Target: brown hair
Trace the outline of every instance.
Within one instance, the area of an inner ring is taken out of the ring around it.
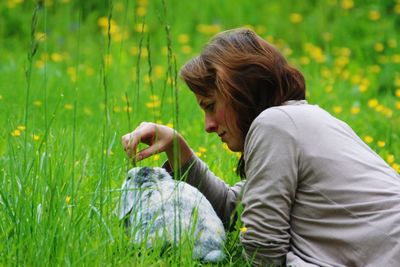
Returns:
[[[249,29],[239,28],[217,34],[205,47],[200,55],[187,62],[180,71],[180,75],[193,93],[206,97],[216,93],[223,96],[236,112],[237,125],[241,131],[243,137],[245,137],[254,119],[264,110],[273,106],[278,106],[289,100],[305,100],[305,80],[300,71],[290,65],[280,52],[273,46]],[[237,174],[245,178],[243,154],[238,163]]]

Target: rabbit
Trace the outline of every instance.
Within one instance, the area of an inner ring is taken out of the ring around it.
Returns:
[[[189,238],[194,241],[194,246],[192,255],[194,260],[200,260],[206,262],[218,262],[224,259],[225,255],[223,250],[225,239],[225,230],[221,220],[217,215],[209,201],[205,197],[199,190],[185,182],[174,180],[171,176],[165,169],[158,167],[135,167],[128,172],[128,176],[122,185],[120,202],[117,208],[119,219],[124,221],[125,225],[132,236],[134,244],[141,244],[145,241],[148,248],[152,247],[152,241],[160,238],[166,243],[173,244],[177,244],[182,238],[192,234]]]

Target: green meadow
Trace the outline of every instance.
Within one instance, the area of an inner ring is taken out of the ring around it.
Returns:
[[[120,144],[121,136],[131,131],[142,121],[152,121],[176,128],[186,139],[198,156],[206,162],[215,173],[231,185],[240,180],[234,173],[238,156],[220,143],[218,136],[205,133],[202,113],[194,97],[179,78],[179,67],[200,52],[203,45],[217,32],[238,27],[249,27],[276,46],[306,77],[308,102],[318,105],[348,123],[365,142],[396,170],[400,171],[400,0],[329,0],[325,1],[255,0],[251,1],[227,0],[180,1],[176,0],[105,0],[101,1],[53,0],[2,0],[0,7],[0,266],[209,266],[191,259],[190,245],[184,244],[178,247],[159,247],[149,250],[144,246],[133,246],[114,212],[122,183],[131,164]],[[238,239],[240,228],[239,222],[235,231],[229,234],[226,244],[226,259],[216,266],[246,266]],[[139,166],[161,166],[166,159],[165,155],[157,155],[138,163]]]

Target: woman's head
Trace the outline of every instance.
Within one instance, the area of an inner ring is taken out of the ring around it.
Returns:
[[[200,55],[192,59],[183,66],[180,73],[182,78],[196,95],[206,99],[210,97],[220,97],[233,113],[236,123],[235,127],[240,130],[242,143],[252,122],[263,110],[273,106],[278,106],[289,100],[300,100],[305,99],[305,82],[302,74],[296,69],[289,65],[281,53],[273,46],[249,29],[238,28],[217,34],[205,47]]]

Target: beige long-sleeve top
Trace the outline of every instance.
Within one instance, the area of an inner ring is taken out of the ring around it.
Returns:
[[[358,137],[348,125],[332,116],[318,106],[310,105],[303,101],[290,101],[284,105],[267,109],[254,120],[245,139],[244,152],[246,180],[231,187],[215,176],[201,160],[194,156],[191,161],[187,182],[199,188],[212,204],[220,218],[226,223],[232,214],[238,201],[242,202],[244,208],[241,219],[248,231],[240,235],[246,256],[254,259],[253,265],[264,266],[271,263],[284,263],[295,266],[400,266],[400,176]]]

